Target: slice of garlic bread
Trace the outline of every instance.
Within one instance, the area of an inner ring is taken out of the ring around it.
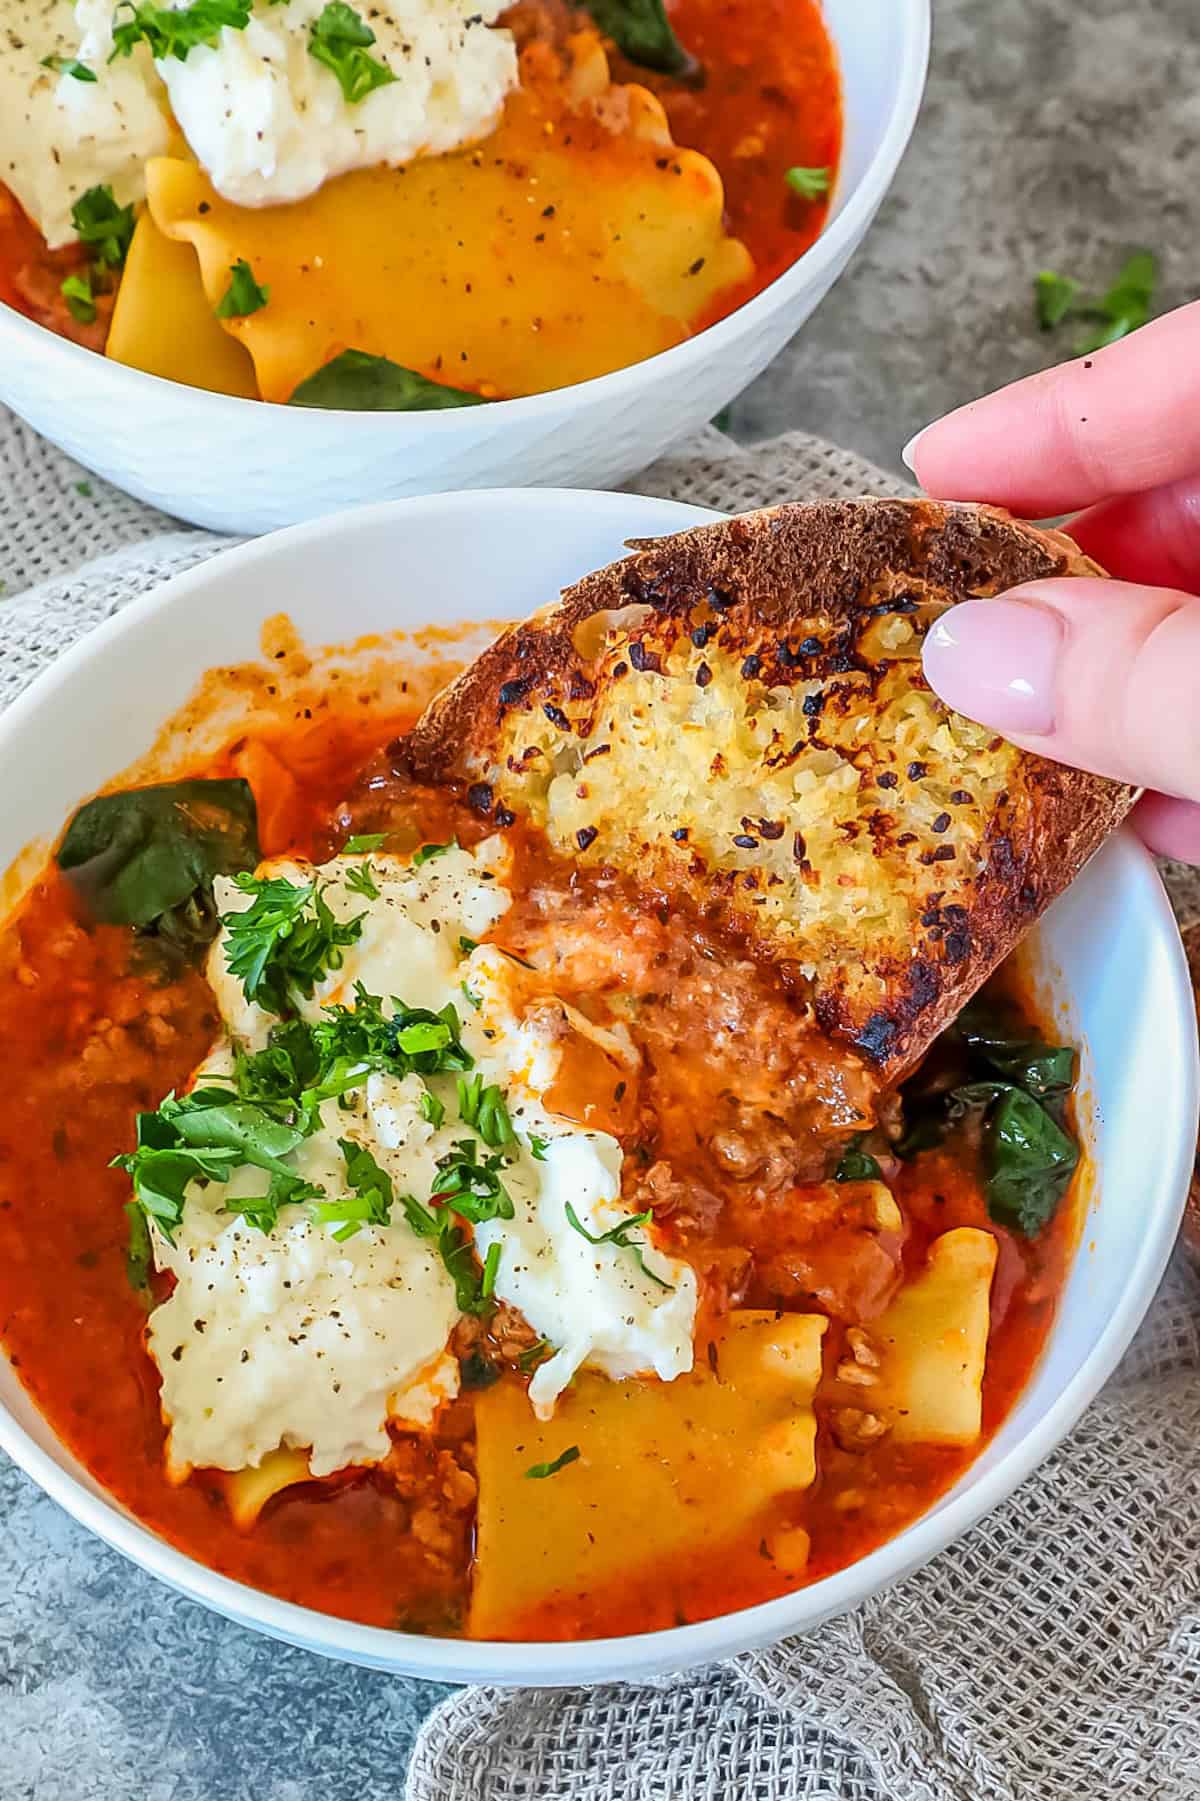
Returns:
[[[520,817],[581,866],[613,868],[744,937],[754,951],[782,966],[827,1033],[853,1045],[889,1080],[914,1060],[1128,811],[1134,790],[1030,756],[941,705],[923,681],[919,650],[929,624],[950,605],[1034,578],[1099,572],[1064,535],[1039,530],[988,508],[867,499],[781,506],[634,546],[632,556],[569,587],[557,604],[503,634],[426,712],[407,743],[407,761],[420,778],[463,783],[474,806],[502,828]]]

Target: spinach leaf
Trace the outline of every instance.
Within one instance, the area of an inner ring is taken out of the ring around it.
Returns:
[[[1078,1162],[1078,1148],[1034,1098],[1014,1086],[1006,1091],[987,1121],[985,1140],[988,1168],[986,1195],[989,1212],[996,1221],[1030,1238],[1049,1223]]]
[[[433,382],[420,374],[395,363],[389,359],[349,348],[304,379],[295,389],[286,404],[303,407],[363,411],[413,411],[438,410],[488,404],[482,395]]]
[[[1000,1075],[1038,1099],[1061,1096],[1070,1091],[1075,1075],[1075,1051],[1070,1047],[1049,1045],[1038,1037],[1015,1033],[984,1003],[976,1001],[964,1009],[957,1022],[957,1031],[972,1054],[980,1058]]]
[[[1062,1107],[1075,1079],[1075,1050],[1049,1044],[997,1005],[980,998],[969,1004],[939,1043],[945,1054],[935,1059],[934,1084],[926,1088],[919,1072],[905,1098],[906,1129],[895,1149],[906,1160],[938,1144],[973,1117],[980,1125],[986,1203],[993,1220],[1030,1238],[1048,1225],[1078,1163],[1079,1150],[1062,1125]]]
[[[213,939],[218,925],[212,897],[212,878],[253,867],[259,860],[255,801],[249,785],[240,779],[188,781],[102,795],[82,806],[70,822],[56,860],[93,920],[156,934],[184,951]]]
[[[840,1183],[881,1179],[880,1166],[875,1158],[861,1149],[861,1135],[857,1135],[843,1153],[835,1171],[834,1179]]]
[[[696,86],[703,85],[704,69],[681,45],[668,19],[663,0],[584,0],[585,7],[602,33],[613,39],[621,53],[632,63],[678,78]]]

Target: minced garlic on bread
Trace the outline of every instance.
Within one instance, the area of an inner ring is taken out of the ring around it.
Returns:
[[[553,848],[589,868],[612,867],[746,936],[756,951],[785,967],[826,1032],[852,1044],[890,1079],[914,1060],[1130,809],[1134,790],[1039,759],[947,709],[924,684],[919,653],[926,629],[947,606],[1034,578],[1100,573],[1063,534],[1042,531],[990,509],[915,501],[867,500],[784,505],[633,546],[633,555],[567,588],[559,603],[507,631],[430,706],[406,744],[416,774],[465,784],[472,804],[501,828],[518,815],[545,832]]]

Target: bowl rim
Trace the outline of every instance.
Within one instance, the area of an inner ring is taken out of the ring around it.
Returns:
[[[62,1466],[0,1402],[0,1447],[80,1524],[172,1588],[243,1625],[317,1653],[428,1680],[546,1686],[644,1677],[706,1663],[782,1639],[857,1605],[946,1548],[1014,1490],[1060,1442],[1115,1368],[1151,1302],[1175,1241],[1193,1160],[1200,1091],[1200,1061],[1194,1048],[1192,991],[1178,928],[1152,857],[1126,830],[1105,847],[1127,904],[1165,960],[1177,1005],[1162,1029],[1184,1028],[1182,1068],[1175,1104],[1180,1126],[1164,1143],[1159,1183],[1147,1200],[1147,1229],[1126,1272],[1121,1297],[1074,1375],[1005,1455],[965,1492],[951,1491],[897,1536],[841,1571],[770,1601],[686,1625],[642,1634],[573,1641],[482,1641],[413,1635],[353,1622],[292,1603],[217,1573],[144,1526],[78,1464],[82,1476]],[[349,537],[420,509],[449,517],[495,507],[511,530],[514,513],[553,510],[618,514],[625,505],[659,515],[667,532],[714,514],[705,509],[650,497],[577,489],[492,489],[419,496],[353,508],[236,546],[163,583],[105,620],[43,671],[0,717],[0,757],[19,744],[28,718],[43,707],[60,683],[151,617],[194,601],[229,571],[259,565],[265,574],[276,557],[333,535]],[[58,1438],[43,1414],[46,1434]]]
[[[542,416],[553,418],[564,396],[580,396],[585,407],[603,385],[612,393],[623,380],[636,384],[636,371],[653,369],[656,376],[685,378],[689,369],[721,351],[766,314],[782,307],[816,275],[853,249],[891,184],[915,126],[925,88],[931,44],[933,0],[887,0],[899,11],[903,48],[894,104],[878,146],[844,206],[802,255],[749,301],[695,335],[650,357],[566,387],[488,403],[488,417],[536,426]],[[292,408],[285,403],[221,394],[117,363],[56,333],[0,299],[0,335],[9,334],[16,345],[64,358],[64,376],[82,380],[99,357],[114,381],[151,395],[163,389],[180,391],[215,426],[235,430],[247,419],[246,408],[286,411],[290,430],[318,432],[319,426],[296,423],[306,415],[326,420],[355,421],[357,429],[385,433],[400,421],[430,434],[452,434],[475,409],[442,409],[425,412],[368,412],[337,408]]]

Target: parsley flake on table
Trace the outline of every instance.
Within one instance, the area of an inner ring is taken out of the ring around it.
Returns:
[[[386,65],[367,53],[369,46],[375,43],[375,33],[357,12],[343,0],[330,0],[311,27],[309,54],[335,75],[347,104],[357,105],[376,89],[395,81],[397,77]]]
[[[270,288],[256,283],[250,264],[244,259],[238,259],[230,268],[230,280],[225,293],[214,308],[215,316],[220,319],[238,318],[248,316],[263,308],[269,300]]]
[[[1039,271],[1034,283],[1035,312],[1042,331],[1051,331],[1070,318],[1091,326],[1072,344],[1073,353],[1084,357],[1120,339],[1148,322],[1158,275],[1157,260],[1152,252],[1141,248],[1126,260],[1113,284],[1099,297],[1084,296],[1081,283],[1050,270]]]

